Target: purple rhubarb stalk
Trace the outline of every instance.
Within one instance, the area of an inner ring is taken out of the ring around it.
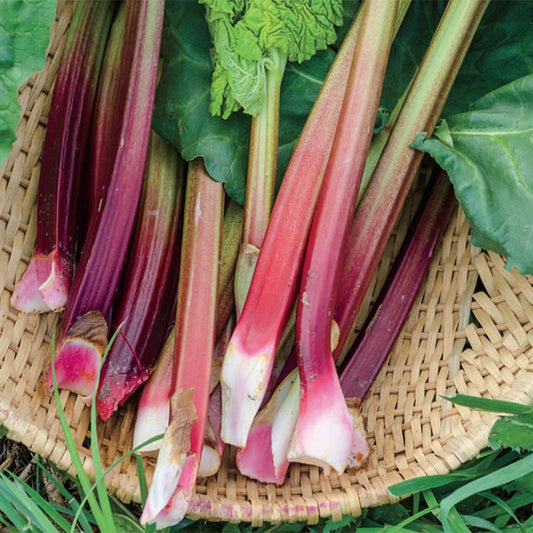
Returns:
[[[363,19],[351,68],[346,94],[313,221],[305,258],[296,319],[296,337],[299,371],[301,382],[300,412],[288,453],[289,460],[322,466],[327,475],[331,467],[340,473],[345,469],[349,453],[352,425],[338,380],[331,348],[331,330],[336,291],[342,261],[371,139],[389,53],[394,33],[396,10],[382,0],[368,0],[364,5]]]
[[[45,312],[61,310],[65,305],[72,281],[78,196],[84,163],[83,156],[87,142],[98,77],[113,13],[113,1],[95,2],[80,0],[74,13],[55,83],[42,155],[37,208],[37,240],[34,256],[15,288],[11,300],[13,307],[24,312]]]
[[[377,268],[379,261],[405,200],[412,182],[418,171],[423,154],[408,147],[421,130],[431,134],[477,27],[488,4],[488,0],[474,0],[467,2],[451,0],[448,4],[428,49],[419,68],[366,192],[356,211],[341,277],[341,286],[353,286],[356,290],[339,292],[333,316],[339,325],[341,333],[338,350],[342,349],[371,280]]]
[[[350,399],[350,403],[357,405],[363,399],[386,359],[403,325],[431,262],[433,255],[456,205],[452,187],[445,172],[441,172],[419,216],[415,218],[416,225],[412,234],[407,236],[405,243],[392,270],[392,275],[377,299],[375,306],[376,311],[365,326],[357,339],[355,346],[348,355],[340,376],[340,383],[345,397]]]
[[[102,208],[91,221],[63,316],[55,365],[58,387],[69,389],[88,397],[93,389],[102,354],[96,345],[91,346],[84,337],[84,332],[99,336],[105,327],[105,317],[108,313],[118,284],[131,235],[141,191],[150,131],[164,10],[164,0],[126,2],[124,40],[120,55],[120,62],[115,73],[119,80],[112,95],[103,103],[109,110],[106,120],[116,121],[120,140],[112,157],[106,157],[110,174],[109,185]],[[84,325],[89,314],[100,315],[100,324],[91,324],[90,328]],[[117,142],[102,137],[98,142]],[[76,336],[70,329],[76,323]],[[48,371],[48,384],[51,388],[51,375]],[[83,342],[83,351],[78,350],[79,344]]]
[[[100,376],[97,398],[97,410],[103,420],[107,420],[116,409],[147,379],[165,340],[177,288],[179,263],[181,212],[183,184],[183,165],[179,160],[177,151],[156,134],[152,132],[144,186],[129,260],[117,309],[113,314],[113,328],[123,325],[106,357]]]
[[[182,254],[178,292],[175,357],[173,364],[173,375],[170,423],[164,436],[152,482],[141,519],[142,523],[156,522],[159,515],[171,501],[171,506],[168,511],[176,522],[180,521],[185,512],[190,498],[193,493],[200,462],[206,423],[215,335],[216,302],[218,269],[222,231],[224,194],[222,185],[209,177],[200,159],[189,164],[185,209],[184,232],[182,247],[187,253]]]

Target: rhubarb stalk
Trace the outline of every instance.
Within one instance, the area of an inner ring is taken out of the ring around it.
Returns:
[[[288,460],[320,465],[327,474],[332,467],[340,474],[345,469],[351,443],[352,425],[338,380],[331,349],[331,327],[341,263],[369,148],[395,25],[396,9],[384,4],[388,0],[368,0],[365,4],[361,29],[353,59],[346,94],[313,221],[305,258],[296,318],[296,339],[301,389],[300,412],[288,454]]]
[[[83,156],[87,142],[98,78],[108,33],[111,25],[114,3],[110,1],[95,2],[80,0],[74,13],[55,83],[42,155],[37,208],[37,240],[34,256],[15,288],[11,300],[13,307],[24,312],[45,312],[61,310],[65,306],[71,283],[73,271],[77,209],[81,174],[84,168]]]
[[[158,514],[163,513],[166,519],[178,522],[183,518],[190,498],[193,493],[200,462],[205,430],[215,335],[216,291],[222,230],[224,194],[222,185],[209,177],[200,159],[189,164],[182,249],[188,251],[182,255],[178,293],[175,357],[173,365],[170,424],[165,432],[152,482],[141,519],[142,523],[158,522]]]
[[[141,191],[152,115],[164,9],[164,0],[126,2],[125,9],[125,37],[120,55],[120,62],[113,75],[120,78],[112,97],[102,103],[110,110],[105,120],[117,121],[120,141],[107,167],[111,175],[103,207],[91,221],[87,236],[62,319],[58,353],[55,359],[55,365],[58,387],[72,390],[86,397],[90,397],[102,353],[98,346],[89,344],[83,334],[98,335],[105,327],[105,318],[109,311],[118,283],[129,243]],[[100,317],[99,323],[94,319],[90,327],[85,324],[90,313],[91,318]],[[70,329],[76,322],[78,327],[76,336]],[[102,137],[98,142],[114,142]],[[51,375],[48,371],[48,384],[51,388]],[[78,350],[81,342],[84,350]]]
[[[237,267],[235,275],[235,301],[237,317],[241,314],[255,268],[258,255],[264,239],[274,201],[277,161],[279,118],[279,101],[282,81],[287,59],[287,55],[277,48],[269,49],[267,73],[265,81],[265,100],[262,109],[252,120],[245,206],[245,213],[242,243],[237,263]]]
[[[106,357],[100,376],[97,398],[97,409],[102,419],[107,420],[116,409],[147,379],[164,342],[177,289],[179,261],[181,213],[183,182],[183,165],[179,160],[177,151],[156,134],[152,132],[144,187],[130,257],[116,311],[113,315],[113,329],[121,325],[120,331]]]
[[[354,287],[353,291],[344,291],[339,293],[335,309],[334,316],[339,325],[341,334],[338,351],[343,346],[400,212],[412,182],[418,171],[423,154],[408,147],[421,130],[431,134],[477,27],[488,4],[488,0],[473,0],[469,2],[452,0],[448,4],[416,75],[366,192],[356,212],[341,278],[341,285]]]
[[[321,185],[326,161],[330,151],[346,87],[348,74],[360,25],[360,10],[343,42],[308,118],[292,155],[275,203],[244,308],[226,352],[221,378],[223,402],[222,437],[228,443],[243,446],[254,417],[262,402],[267,389],[274,358],[281,336],[295,304],[299,279],[306,245],[316,202]],[[409,1],[399,2],[398,20],[401,20],[407,9]]]

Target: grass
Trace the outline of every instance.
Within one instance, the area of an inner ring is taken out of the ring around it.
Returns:
[[[477,459],[446,475],[429,476],[404,482],[388,488],[401,499],[398,503],[364,510],[361,517],[345,517],[340,521],[323,520],[313,527],[301,523],[253,528],[246,524],[226,524],[184,520],[179,525],[163,530],[169,533],[182,531],[186,533],[215,532],[230,533],[269,532],[346,533],[356,531],[362,533],[416,533],[487,531],[499,533],[532,533],[533,527],[533,408],[514,403],[458,395],[448,400],[470,408],[505,414],[493,426],[489,439],[491,448],[482,452]],[[140,532],[153,533],[156,526],[139,526],[139,509],[127,507],[107,492],[104,480],[109,471],[138,450],[132,450],[104,471],[99,454],[95,402],[91,406],[91,447],[95,477],[93,484],[85,472],[59,396],[53,363],[52,375],[59,419],[77,476],[73,478],[65,474],[58,475],[38,457],[34,455],[35,475],[32,484],[16,474],[0,472],[0,523],[6,532],[24,531],[48,533],[61,532],[69,533],[102,531],[107,533]],[[137,461],[142,500],[146,500],[147,486],[141,458],[137,455]],[[51,486],[59,496],[61,504],[51,500],[45,486]],[[104,358],[118,333],[118,329],[110,342]]]

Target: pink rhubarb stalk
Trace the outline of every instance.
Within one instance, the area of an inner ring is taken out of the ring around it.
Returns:
[[[108,167],[110,174],[109,185],[103,206],[92,219],[64,312],[55,363],[57,380],[59,388],[67,388],[87,397],[91,394],[102,354],[96,345],[83,344],[83,352],[77,348],[86,340],[83,336],[75,335],[70,330],[74,323],[78,323],[78,333],[88,329],[84,324],[89,313],[101,315],[100,325],[92,325],[90,332],[95,335],[95,329],[106,327],[104,317],[108,314],[120,277],[134,222],[141,191],[150,131],[164,10],[164,0],[145,0],[125,3],[125,37],[120,55],[120,63],[114,75],[120,79],[111,98],[104,103],[109,110],[106,120],[117,121],[120,141],[112,158],[108,158]],[[98,142],[114,142],[102,137]],[[51,388],[51,375],[48,371],[48,384]]]
[[[84,167],[83,156],[87,142],[98,77],[113,13],[113,2],[105,1],[97,3],[85,0],[80,0],[73,17],[55,83],[42,155],[37,208],[37,240],[34,256],[15,288],[10,302],[17,309],[24,312],[45,312],[61,310],[65,305],[72,280],[75,242],[76,216],[81,174]]]
[[[279,342],[296,301],[298,282],[303,262],[305,249],[315,207],[339,117],[361,19],[360,10],[344,40],[309,116],[292,155],[273,209],[244,308],[227,350],[221,378],[223,402],[222,437],[228,443],[243,446],[254,417],[262,403],[269,381],[273,363]],[[410,1],[401,1],[398,5],[398,21],[402,20]]]
[[[222,229],[224,193],[222,185],[209,177],[201,160],[196,160],[189,164],[182,249],[188,251],[182,255],[178,293],[175,358],[173,365],[173,376],[170,423],[164,436],[152,482],[141,519],[142,524],[156,522],[160,513],[170,504],[168,511],[177,523],[184,516],[189,499],[193,493],[200,462],[206,423],[215,335],[216,292]]]
[[[244,446],[252,421],[262,402],[269,380],[274,358],[281,335],[292,311],[296,299],[298,278],[301,268],[307,237],[311,224],[314,208],[323,177],[324,162],[328,157],[334,135],[347,82],[347,71],[350,65],[358,30],[358,24],[354,23],[335,59],[327,78],[309,116],[288,166],[274,206],[243,310],[229,344],[225,357],[221,375],[223,409],[222,428],[222,437],[225,442],[239,446]]]
[[[428,49],[419,68],[366,192],[356,212],[341,276],[341,286],[352,286],[356,290],[339,292],[334,315],[341,332],[339,351],[344,344],[405,200],[413,180],[418,171],[422,157],[421,153],[409,148],[410,144],[421,131],[431,134],[477,27],[488,4],[488,0],[474,0],[467,2],[460,0],[451,0],[448,4]]]
[[[101,371],[97,399],[97,410],[103,420],[107,420],[116,409],[147,379],[165,340],[177,288],[181,237],[180,233],[183,183],[183,165],[176,150],[156,134],[152,133],[144,186],[129,262],[122,285],[121,296],[116,310],[113,314],[113,329],[120,327],[120,331],[108,353]]]
[[[345,469],[349,453],[352,425],[338,380],[331,349],[331,330],[336,291],[342,259],[370,144],[388,57],[394,33],[396,10],[385,0],[368,0],[364,5],[363,19],[351,69],[345,98],[314,218],[306,253],[296,318],[296,338],[301,389],[300,412],[288,454],[289,460],[322,466],[327,475],[331,467],[340,473]]]

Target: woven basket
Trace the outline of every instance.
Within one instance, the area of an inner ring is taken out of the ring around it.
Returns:
[[[373,453],[365,469],[351,475],[325,477],[318,468],[293,464],[283,487],[259,483],[241,476],[235,468],[234,453],[227,451],[218,475],[200,480],[189,509],[190,516],[213,520],[262,522],[305,521],[315,524],[321,516],[339,519],[344,514],[358,515],[362,508],[393,501],[386,487],[403,480],[430,474],[445,473],[472,458],[485,446],[494,416],[452,406],[440,397],[458,392],[533,404],[533,290],[529,278],[503,270],[503,260],[495,254],[481,253],[470,245],[468,226],[460,209],[452,218],[416,302],[386,364],[362,405]],[[32,255],[36,234],[36,201],[40,159],[52,89],[72,10],[71,0],[60,0],[44,70],[31,78],[20,88],[21,117],[12,151],[1,170],[0,201],[0,422],[7,430],[9,436],[66,470],[73,469],[51,395],[43,389],[41,375],[44,366],[49,361],[51,336],[58,322],[58,315],[27,316],[19,314],[9,304],[11,293]],[[118,411],[109,422],[98,427],[104,464],[109,465],[131,448],[135,408],[134,401]],[[383,281],[405,233],[422,188],[415,185],[360,313],[360,324]],[[80,399],[64,390],[61,395],[85,468],[91,473],[92,463],[86,440],[89,434],[89,410]],[[107,477],[108,489],[125,502],[140,499],[135,460],[125,461]],[[147,476],[150,480],[154,464],[146,461]],[[469,320],[472,313],[479,327]]]

